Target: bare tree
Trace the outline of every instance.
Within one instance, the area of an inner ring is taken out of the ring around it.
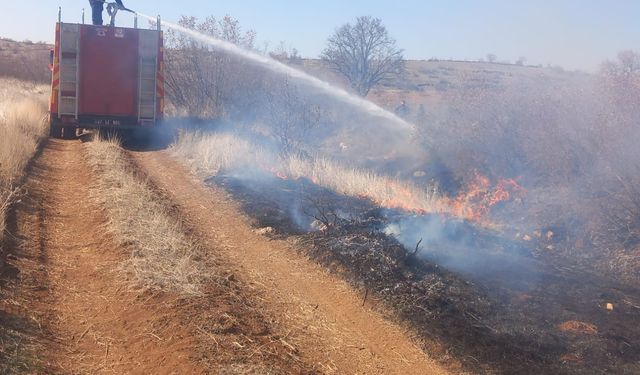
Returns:
[[[488,54],[487,54],[486,58],[488,62],[493,63],[497,60],[497,56],[495,54],[491,53],[490,53]]]
[[[604,63],[601,68],[601,76],[609,87],[618,91],[621,96],[631,97],[635,104],[637,99],[633,94],[638,94],[640,86],[640,53],[633,51],[621,51],[618,55],[617,61],[608,61]]]
[[[168,97],[175,106],[195,117],[227,117],[230,107],[238,95],[233,95],[247,85],[253,85],[254,77],[248,72],[253,72],[246,62],[241,61],[227,53],[219,51],[179,33],[169,32],[165,41],[167,46],[165,57],[166,67],[166,82]],[[197,18],[183,16],[179,22],[181,26],[233,43],[247,49],[254,49],[255,32],[251,31],[243,32],[238,21],[229,16],[218,19],[207,17],[200,23]]]
[[[283,63],[288,64],[298,64],[302,63],[302,58],[299,54],[299,51],[295,48],[290,47],[282,40],[275,49],[271,51],[267,52],[270,57]]]
[[[269,85],[269,90],[265,90],[264,95],[267,102],[267,111],[265,120],[271,125],[271,131],[273,136],[278,140],[282,153],[286,155],[295,152],[303,152],[303,144],[307,142],[308,133],[318,126],[323,115],[321,107],[313,104],[301,94],[296,86],[291,84],[290,79],[286,78],[282,81],[276,80]]]
[[[327,47],[321,55],[322,59],[328,62],[334,70],[343,75],[358,94],[364,97],[368,94],[370,90],[382,81],[394,75],[398,75],[404,70],[403,51],[396,46],[396,41],[389,36],[386,28],[380,19],[366,16],[357,18],[355,25],[346,24],[341,27],[329,38]]]
[[[598,186],[607,191],[607,200],[603,200],[602,208],[603,218],[607,220],[599,240],[611,248],[620,248],[619,243],[627,250],[639,248],[640,238],[640,154],[636,145],[640,132],[638,125],[640,121],[640,108],[637,104],[640,100],[640,53],[633,51],[622,51],[617,55],[617,60],[604,62],[601,69],[600,79],[604,89],[601,99],[607,111],[599,117],[599,129],[604,129],[599,135],[599,158],[604,159],[602,163],[607,166],[601,174],[606,177]]]

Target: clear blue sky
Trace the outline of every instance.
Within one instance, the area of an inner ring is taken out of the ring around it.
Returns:
[[[476,59],[493,52],[500,59],[513,61],[525,55],[530,63],[560,65],[570,69],[595,70],[603,59],[614,58],[618,51],[625,49],[640,50],[640,1],[635,0],[414,0],[377,1],[373,0],[271,0],[200,1],[196,0],[161,1],[145,0],[124,0],[125,5],[146,14],[160,14],[167,20],[177,20],[180,15],[221,16],[228,14],[238,19],[244,27],[254,29],[257,33],[260,47],[266,42],[273,47],[284,41],[289,46],[297,48],[304,57],[317,57],[323,47],[327,37],[340,25],[362,15],[369,15],[381,18],[408,58],[415,59],[441,58]],[[63,19],[68,22],[79,22],[82,7],[88,8],[88,0],[1,0],[4,4],[0,13],[0,36],[18,40],[51,41],[58,5],[63,6]],[[131,19],[121,18],[120,22],[127,26],[132,23]]]

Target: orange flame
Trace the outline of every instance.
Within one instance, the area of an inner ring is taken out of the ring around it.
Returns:
[[[283,172],[279,170],[277,170],[274,172],[276,176],[282,180],[288,180],[288,176]]]
[[[515,199],[522,199],[527,191],[517,183],[517,179],[501,178],[493,185],[488,177],[474,171],[472,179],[458,196],[454,198],[442,199],[437,207],[425,209],[423,198],[417,195],[411,188],[391,179],[385,181],[387,198],[381,199],[367,191],[356,194],[357,198],[370,200],[377,205],[384,208],[401,210],[416,214],[439,213],[486,224],[490,224],[487,217],[495,205]],[[281,180],[296,180],[302,176],[291,177],[277,167],[263,164],[263,169],[271,173]],[[317,176],[311,176],[310,180],[315,184],[319,184]],[[438,212],[431,212],[434,208]]]
[[[278,178],[282,180],[288,180],[290,179],[288,175],[284,172],[276,167],[265,164],[261,164],[262,169],[272,174]]]
[[[427,213],[421,207],[421,203],[418,197],[414,196],[414,195],[410,188],[401,185],[394,181],[388,180],[386,183],[390,197],[383,200],[378,201],[373,197],[369,196],[365,196],[365,198],[369,198],[382,207],[393,209],[398,209],[414,213],[421,214]]]
[[[515,179],[500,178],[493,188],[488,177],[481,174],[476,171],[472,180],[461,194],[450,202],[454,215],[460,217],[471,220],[479,221],[483,221],[494,206],[499,203],[508,201],[517,198],[521,198],[526,194],[526,190],[517,183]]]

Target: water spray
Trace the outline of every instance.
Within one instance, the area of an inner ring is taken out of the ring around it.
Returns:
[[[361,98],[302,71],[291,67],[276,60],[266,56],[244,49],[232,43],[210,36],[198,32],[167,21],[163,21],[163,25],[213,47],[213,48],[227,52],[251,61],[278,74],[286,75],[306,83],[315,88],[342,101],[369,113],[385,118],[401,126],[406,130],[412,130],[413,126],[409,123],[398,116],[365,99]],[[141,16],[155,23],[157,18],[140,13],[137,13]]]

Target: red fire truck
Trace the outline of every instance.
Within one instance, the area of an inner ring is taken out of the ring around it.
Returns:
[[[105,26],[84,25],[84,15],[82,23],[62,23],[60,10],[56,27],[55,47],[51,54],[52,86],[50,104],[50,135],[59,138],[74,138],[78,129],[109,129],[118,130],[147,129],[155,127],[163,118],[164,100],[163,69],[163,35],[158,17],[157,30],[137,29],[137,19],[133,28],[115,27],[113,15],[111,25]]]

